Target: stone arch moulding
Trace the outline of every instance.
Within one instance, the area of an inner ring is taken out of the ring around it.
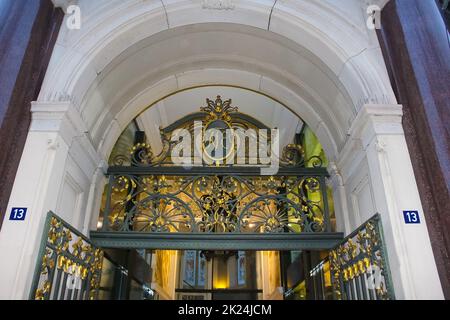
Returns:
[[[292,1],[233,1],[233,10],[219,10],[205,9],[200,1],[121,1],[113,4],[102,1],[92,10],[86,0],[78,2],[82,11],[88,11],[82,30],[75,32],[65,29],[61,33],[39,100],[46,101],[70,99],[87,122],[93,143],[97,144],[102,140],[97,134],[103,133],[106,124],[101,122],[114,120],[116,110],[106,111],[109,107],[122,108],[118,100],[124,101],[124,91],[136,95],[144,90],[134,81],[148,84],[149,78],[154,83],[173,75],[206,68],[220,68],[250,71],[268,79],[289,84],[291,90],[300,94],[317,110],[322,112],[322,120],[337,140],[335,148],[342,148],[348,127],[363,103],[396,103],[385,71],[376,37],[361,26],[361,20],[347,16],[337,7],[324,8],[320,3]],[[149,64],[141,65],[131,78],[130,73],[122,73],[121,84],[108,81],[117,70],[137,70],[125,65],[131,60],[142,62],[139,58],[145,53],[149,57],[154,57]],[[314,90],[317,84],[328,85],[321,93]],[[198,38],[210,34],[209,41],[203,43]],[[267,53],[253,49],[262,47],[267,48]],[[285,52],[281,60],[279,52]],[[160,54],[164,49],[167,54]]]

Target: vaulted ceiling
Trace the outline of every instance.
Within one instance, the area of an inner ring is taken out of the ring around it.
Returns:
[[[202,87],[180,92],[170,96],[158,102],[142,113],[136,119],[140,129],[145,131],[148,141],[157,153],[161,147],[161,142],[159,136],[159,127],[166,127],[171,124],[189,114],[200,111],[200,107],[206,106],[206,97],[214,101],[219,94],[224,100],[232,99],[232,106],[238,107],[240,112],[250,115],[270,128],[276,128],[280,130],[280,145],[283,146],[293,142],[295,134],[299,133],[304,124],[301,119],[280,103],[266,96],[244,89],[232,87],[216,86],[210,87]]]
[[[221,0],[84,0],[72,1],[54,0],[63,6],[74,3],[81,8],[82,21],[81,30],[70,30],[63,25],[39,98],[40,102],[69,102],[80,114],[93,148],[106,158],[120,135],[130,122],[150,105],[173,93],[198,86],[217,85],[232,85],[247,88],[276,98],[304,120],[318,136],[331,160],[336,158],[347,141],[350,125],[363,104],[371,103],[382,104],[396,103],[375,32],[367,28],[367,8],[373,1],[357,0],[231,0],[220,6]],[[376,0],[376,4],[384,4],[385,0]]]

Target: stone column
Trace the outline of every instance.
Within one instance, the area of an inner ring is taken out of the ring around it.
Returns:
[[[64,14],[61,9],[55,9],[51,0],[1,0],[0,5],[0,138],[0,175],[2,179],[0,186],[0,229],[5,214],[8,201],[26,139],[31,118],[30,109],[32,100],[36,100],[42,84]]]
[[[90,192],[92,178],[98,170],[101,162],[97,157],[95,152],[86,135],[86,130],[78,112],[69,102],[54,102],[44,103],[33,103],[32,112],[32,121],[22,157],[12,191],[8,206],[8,212],[14,207],[26,207],[28,211],[25,221],[10,221],[6,216],[0,235],[0,255],[8,261],[0,265],[0,299],[27,299],[28,297],[41,240],[43,227],[46,215],[50,211],[55,212],[70,224],[81,231],[90,222],[90,216],[86,215],[87,210],[86,205]]]

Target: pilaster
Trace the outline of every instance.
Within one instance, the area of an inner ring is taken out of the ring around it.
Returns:
[[[442,299],[443,295],[431,246],[426,223],[412,166],[402,127],[402,105],[365,105],[360,111],[353,123],[349,133],[352,140],[360,140],[360,146],[366,155],[375,209],[381,215],[383,224],[387,249],[389,256],[397,298],[402,299]],[[403,215],[404,210],[417,210],[421,218],[421,224],[406,224]]]
[[[54,102],[44,103],[33,103],[32,110],[32,121],[16,178],[12,190],[7,212],[10,212],[12,207],[23,207],[28,209],[25,221],[10,221],[6,215],[0,238],[0,254],[8,259],[8,263],[2,265],[2,272],[0,272],[0,299],[27,299],[41,239],[44,220],[48,211],[53,211],[76,228],[81,229],[90,217],[86,216],[86,205],[91,185],[91,179],[95,174],[101,162],[90,142],[81,118],[76,110],[70,103],[62,102]]]

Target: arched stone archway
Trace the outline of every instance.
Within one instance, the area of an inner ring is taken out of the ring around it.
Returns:
[[[0,296],[7,298],[26,298],[31,282],[31,274],[45,214],[48,210],[56,211],[72,224],[86,233],[94,227],[92,217],[97,213],[104,184],[104,170],[111,148],[126,125],[145,108],[167,95],[191,87],[209,85],[234,85],[265,94],[277,99],[302,117],[318,135],[332,163],[329,169],[340,223],[339,229],[348,233],[373,213],[379,212],[383,218],[395,287],[399,298],[442,297],[425,223],[412,232],[401,223],[401,210],[421,207],[401,124],[401,107],[397,105],[388,79],[376,36],[365,28],[364,8],[349,0],[346,6],[354,16],[337,7],[324,7],[319,1],[236,1],[232,10],[218,10],[202,6],[200,1],[173,0],[169,1],[131,1],[79,1],[86,14],[81,31],[62,29],[39,99],[33,106],[33,121],[12,194],[9,207],[20,204],[28,207],[31,214],[24,228],[5,222],[1,234],[0,249],[2,254],[11,256],[10,264],[1,277],[4,290]],[[421,260],[428,261],[419,268],[415,263]]]

